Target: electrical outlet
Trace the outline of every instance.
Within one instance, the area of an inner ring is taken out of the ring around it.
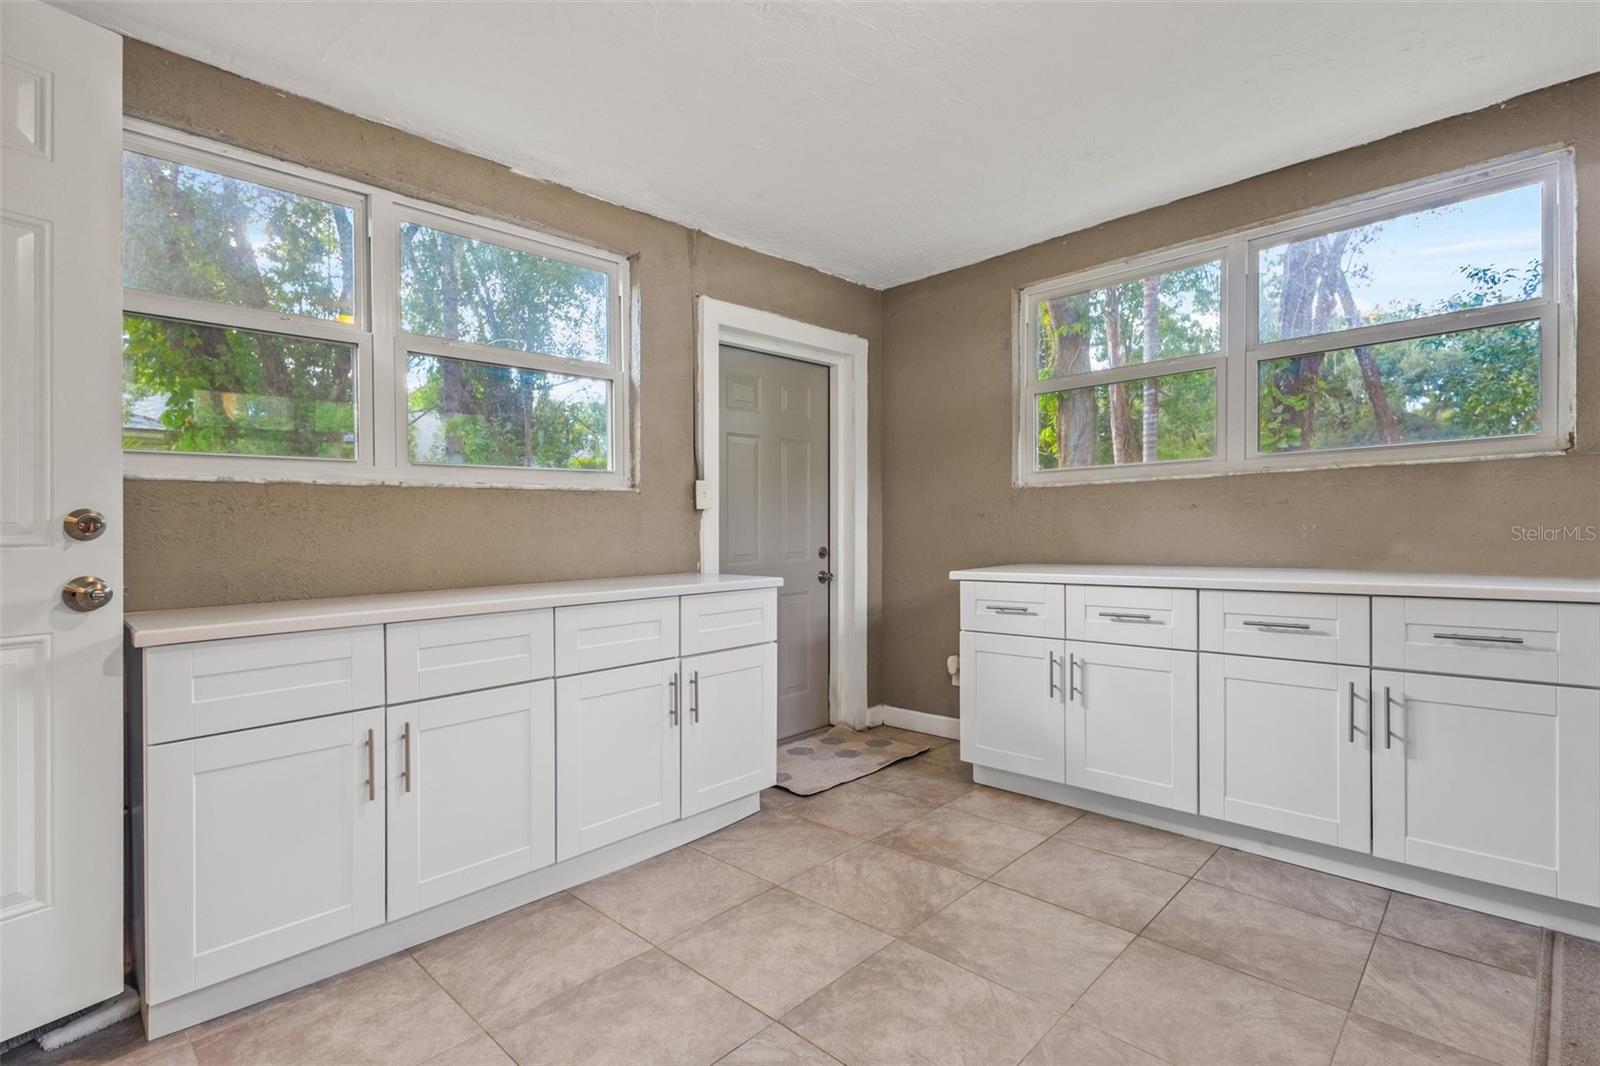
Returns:
[[[709,509],[711,505],[711,491],[709,482],[705,480],[695,480],[694,486],[695,509],[702,511]]]
[[[960,687],[960,661],[958,655],[952,655],[947,657],[946,667],[951,677],[951,685],[955,687]]]

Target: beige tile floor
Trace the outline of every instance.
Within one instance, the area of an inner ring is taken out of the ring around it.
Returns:
[[[761,812],[693,844],[309,988],[147,1045],[130,1022],[47,1057],[30,1048],[8,1055],[7,1063],[230,1064],[777,1063],[1284,1064],[1529,1063],[1538,1042],[1538,985],[1545,952],[1542,930],[1348,881],[1098,815],[977,786],[949,742],[934,741],[931,752],[811,799],[769,791]]]

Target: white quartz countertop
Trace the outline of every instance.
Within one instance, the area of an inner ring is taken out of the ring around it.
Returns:
[[[1126,566],[1057,564],[1013,564],[951,571],[950,578],[959,581],[987,581],[1315,593],[1600,603],[1600,578],[1581,579],[1277,568]]]
[[[779,587],[784,583],[777,577],[681,573],[673,574],[385,594],[128,613],[124,620],[133,646],[142,648],[191,642],[494,613],[585,604]]]

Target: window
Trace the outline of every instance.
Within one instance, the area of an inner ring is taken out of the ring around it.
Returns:
[[[1573,343],[1571,159],[1553,151],[1395,189],[1238,234],[1031,286],[1019,298],[1017,482],[1026,485],[1218,474],[1256,470],[1556,452],[1570,446]]]
[[[123,438],[130,476],[617,488],[630,484],[631,392],[627,317],[622,312],[629,267],[624,258],[137,123],[130,123],[123,160],[124,387]]]

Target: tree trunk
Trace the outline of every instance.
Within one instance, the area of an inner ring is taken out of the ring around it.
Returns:
[[[442,411],[445,434],[445,458],[447,463],[456,464],[464,462],[464,443],[459,429],[453,421],[452,416],[465,413],[467,405],[467,389],[462,377],[462,364],[457,360],[441,359],[442,377]],[[452,242],[447,254],[442,257],[440,272],[443,322],[446,336],[457,336],[460,323],[460,281],[459,242]]]
[[[1068,390],[1058,405],[1055,416],[1058,468],[1093,466],[1095,407],[1093,389]],[[1049,305],[1054,343],[1050,374],[1054,376],[1082,373],[1088,369],[1084,364],[1086,345],[1079,329],[1082,319],[1081,310],[1071,297],[1052,300]]]
[[[1114,463],[1119,465],[1140,462],[1139,442],[1132,411],[1130,385],[1124,382],[1109,385],[1110,401],[1110,416]],[[1120,318],[1121,296],[1120,287],[1105,288],[1105,325],[1110,362],[1113,367],[1126,365],[1126,354],[1123,346],[1122,325]]]
[[[1359,346],[1354,349],[1364,387],[1372,408],[1379,437],[1385,443],[1399,443],[1401,436],[1398,421],[1389,403],[1371,346]],[[1341,268],[1338,274],[1336,291],[1343,312],[1348,322],[1358,321],[1358,312],[1347,280]]]
[[[1160,355],[1159,277],[1151,277],[1143,279],[1143,363],[1154,363]],[[1144,462],[1155,462],[1158,456],[1159,420],[1159,402],[1158,379],[1152,378],[1143,382],[1143,423],[1142,456]]]

